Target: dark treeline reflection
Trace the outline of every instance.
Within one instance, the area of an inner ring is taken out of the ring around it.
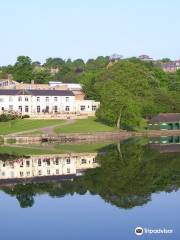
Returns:
[[[106,201],[118,207],[127,209],[145,204],[151,200],[151,194],[157,192],[163,191],[170,192],[179,189],[180,183],[180,153],[161,153],[157,150],[150,149],[146,139],[140,139],[138,140],[132,139],[120,143],[116,145],[110,145],[100,150],[97,156],[98,163],[101,164],[99,168],[87,170],[83,176],[76,177],[73,181],[60,181],[41,183],[18,184],[11,186],[1,186],[1,190],[12,196],[15,196],[19,202],[21,207],[31,207],[34,203],[34,196],[46,193],[52,197],[63,197],[68,194],[72,195],[76,193],[82,195],[89,192],[93,195],[98,195]]]

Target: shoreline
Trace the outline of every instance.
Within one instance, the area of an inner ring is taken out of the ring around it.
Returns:
[[[180,136],[180,130],[146,130],[148,131],[140,132],[123,131],[115,132],[107,132],[85,133],[72,133],[60,134],[56,136],[52,135],[45,134],[39,135],[17,135],[15,134],[0,136],[4,143],[12,142],[18,144],[40,143],[45,142],[56,142],[60,143],[73,142],[93,142],[108,141],[119,140],[123,140],[134,137],[150,137],[171,136]]]

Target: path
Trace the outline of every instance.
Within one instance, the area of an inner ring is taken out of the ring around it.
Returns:
[[[11,133],[12,134],[7,134],[7,136],[15,136],[19,135],[32,134],[35,132],[40,132],[39,135],[44,134],[46,134],[50,136],[57,136],[58,134],[54,131],[56,127],[68,125],[73,123],[77,120],[73,119],[70,119],[64,122],[64,123],[48,126],[46,127],[33,129],[19,132]]]

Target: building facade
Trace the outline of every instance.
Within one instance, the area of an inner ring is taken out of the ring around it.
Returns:
[[[167,63],[162,63],[161,65],[162,69],[166,72],[170,72],[173,73],[180,69],[180,60],[174,60],[176,61],[171,61]]]
[[[148,121],[148,128],[152,130],[179,130],[180,128],[180,113],[168,113],[164,114],[159,114]]]
[[[8,161],[4,161],[0,160],[0,180],[11,179],[24,179],[40,177],[61,176],[73,175],[76,176],[82,175],[87,169],[95,168],[99,166],[96,159],[97,153],[77,153],[75,154],[65,154],[43,155],[39,155],[19,158],[15,160]]]
[[[99,107],[100,103],[92,100],[76,100],[75,94],[69,90],[44,90],[38,89],[40,90],[34,89],[29,90],[5,89],[0,89],[0,114],[5,113],[15,113],[23,115],[29,115],[30,117],[47,116],[56,116],[60,117],[64,114],[65,115],[69,114],[76,115],[82,115],[91,116],[95,115],[95,110]]]

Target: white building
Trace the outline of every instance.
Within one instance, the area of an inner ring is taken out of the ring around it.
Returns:
[[[68,90],[39,90],[35,89],[29,90],[5,89],[0,89],[0,114],[7,112],[13,112],[18,113],[24,115],[29,115],[30,117],[47,116],[57,116],[62,117],[60,116],[70,114],[74,115],[80,115],[93,116],[100,103],[92,100],[76,100],[74,95],[72,91]]]
[[[40,177],[55,176],[64,176],[71,175],[78,176],[84,173],[88,169],[95,168],[99,166],[96,159],[97,153],[78,153],[74,154],[64,154],[44,155],[40,155],[28,157],[23,157],[16,160],[10,161],[4,161],[0,160],[0,184],[1,180],[10,179],[24,179]]]
[[[63,87],[67,87],[67,89],[72,90],[82,90],[82,88],[81,84],[75,83],[64,83],[56,81],[50,81],[49,84],[50,87],[57,87],[58,86]]]

